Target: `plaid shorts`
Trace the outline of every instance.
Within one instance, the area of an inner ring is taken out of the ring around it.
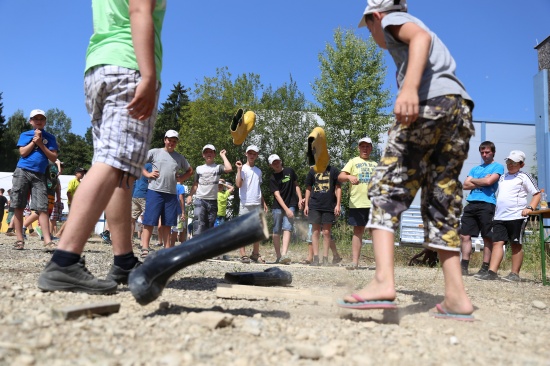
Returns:
[[[157,108],[154,108],[153,113],[149,119],[141,121],[130,117],[127,107],[134,97],[136,89],[141,79],[139,71],[111,65],[100,65],[92,68],[86,72],[84,83],[87,110],[91,118],[94,149],[93,163],[101,162],[128,173],[136,177],[140,177],[142,168],[145,162],[150,145],[154,124],[156,120]],[[157,87],[157,103],[159,95],[160,87]]]
[[[48,199],[46,181],[45,175],[21,168],[16,168],[13,174],[12,185],[11,204],[13,208],[24,208],[27,206],[30,192],[31,201],[29,209],[40,212],[48,212]]]
[[[60,221],[62,217],[62,213],[64,208],[64,206],[63,202],[59,201],[56,201],[53,206],[53,209],[50,215],[50,221]]]
[[[474,132],[470,105],[459,96],[449,95],[430,99],[420,106],[419,118],[408,127],[396,122],[390,129],[389,140],[383,156],[369,184],[369,196],[372,206],[367,227],[386,230],[392,232],[398,228],[401,213],[409,208],[418,190],[422,188],[421,211],[425,229],[425,246],[435,249],[442,249],[452,251],[460,251],[460,240],[457,230],[462,209],[462,185],[458,178],[469,149],[469,141]]]

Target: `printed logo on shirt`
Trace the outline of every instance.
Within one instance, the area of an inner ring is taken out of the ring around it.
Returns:
[[[313,191],[319,193],[325,193],[329,192],[330,188],[330,174],[321,173],[317,173],[316,175],[315,173],[315,182],[313,187]]]

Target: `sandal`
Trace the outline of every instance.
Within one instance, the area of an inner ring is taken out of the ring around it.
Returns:
[[[148,248],[143,248],[143,247],[140,249],[141,253],[140,257],[142,258],[146,258],[149,254],[149,253],[153,251],[152,249]]]
[[[259,253],[255,254],[253,254],[250,256],[250,260],[256,263],[261,263],[265,264],[266,263],[264,259],[263,259]]]
[[[299,263],[305,265],[310,265],[312,261],[307,259],[304,260]]]
[[[57,245],[52,241],[48,243],[45,243],[44,246],[44,250],[47,252],[54,251],[57,247]]]
[[[19,240],[17,241],[16,242],[13,247],[14,250],[24,250],[24,241]]]
[[[246,256],[242,256],[240,260],[243,263],[250,263],[250,259],[249,257],[245,255]]]

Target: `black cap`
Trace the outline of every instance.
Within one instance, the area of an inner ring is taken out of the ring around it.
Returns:
[[[86,173],[87,171],[87,170],[81,167],[79,167],[75,169],[75,174],[79,172],[83,172]]]

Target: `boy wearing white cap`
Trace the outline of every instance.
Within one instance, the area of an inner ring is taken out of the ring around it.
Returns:
[[[500,177],[497,195],[496,206],[492,232],[493,240],[493,248],[488,272],[476,278],[478,280],[499,280],[497,273],[498,268],[503,258],[503,245],[507,242],[511,242],[512,254],[512,268],[510,273],[501,279],[512,282],[520,281],[519,274],[523,259],[523,253],[522,244],[523,234],[529,213],[533,211],[540,201],[541,195],[535,180],[531,175],[521,170],[525,164],[525,154],[518,150],[512,150],[506,160],[507,172]],[[531,202],[527,206],[527,195],[532,195]]]
[[[237,171],[235,184],[239,191],[240,203],[239,212],[239,216],[258,209],[263,209],[266,213],[268,210],[262,195],[260,187],[262,182],[262,172],[255,164],[259,154],[259,148],[254,145],[249,145],[246,150],[247,163],[243,165],[241,161],[236,162]],[[245,247],[240,248],[241,262],[248,263],[251,261],[265,263],[259,252],[259,242],[253,243],[253,249],[250,257],[246,255]]]
[[[360,254],[362,243],[362,239],[369,216],[370,208],[372,205],[368,197],[368,185],[377,163],[369,159],[372,151],[372,140],[368,137],[363,137],[358,142],[358,146],[359,156],[351,159],[344,167],[339,175],[338,179],[340,183],[348,182],[351,184],[350,189],[350,198],[348,224],[354,227],[352,242],[352,265],[349,269],[356,269],[359,265]]]
[[[369,184],[369,198],[373,202],[367,227],[372,230],[376,267],[374,279],[364,288],[338,302],[340,307],[356,309],[395,308],[394,247],[394,233],[399,227],[400,216],[411,204],[418,190],[422,189],[422,215],[425,229],[426,247],[437,251],[442,265],[445,283],[445,296],[443,302],[437,305],[430,314],[435,317],[472,321],[473,306],[465,290],[462,280],[460,261],[460,239],[457,232],[462,204],[462,187],[459,176],[469,148],[469,141],[474,132],[472,117],[473,102],[462,84],[455,75],[456,64],[448,50],[435,34],[418,19],[408,14],[406,0],[368,0],[359,26],[367,26],[375,42],[383,49],[387,49],[396,63],[397,71],[398,95],[394,105],[395,123],[391,126],[386,150]]]
[[[221,174],[232,172],[232,166],[226,156],[226,150],[224,149],[219,152],[224,164],[215,164],[216,149],[212,144],[206,144],[201,151],[206,164],[197,167],[193,185],[187,199],[188,206],[193,202],[194,206],[193,231],[193,236],[198,235],[210,228],[214,227],[218,209],[217,205],[218,191],[218,185]]]
[[[268,159],[269,164],[274,173],[271,175],[269,183],[270,189],[273,194],[275,199],[272,206],[273,222],[273,242],[276,255],[276,263],[290,264],[291,259],[287,254],[293,228],[295,212],[297,208],[302,208],[303,204],[301,191],[297,181],[297,176],[294,170],[288,167],[283,167],[281,159],[277,154],[271,154]],[[282,246],[282,252],[281,249],[281,230],[283,235]]]

